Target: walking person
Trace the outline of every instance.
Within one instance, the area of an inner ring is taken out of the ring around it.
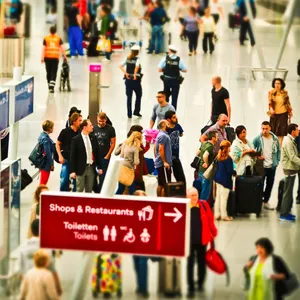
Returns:
[[[70,191],[70,179],[69,181],[70,173],[70,161],[71,143],[73,138],[80,134],[80,126],[82,122],[82,116],[78,112],[74,112],[69,118],[70,127],[64,128],[60,133],[57,140],[56,145],[56,149],[58,156],[59,161],[62,166],[60,176],[60,191]]]
[[[102,170],[101,163],[99,159],[98,151],[97,142],[95,137],[90,134],[93,132],[93,126],[90,120],[84,119],[80,125],[81,133],[72,139],[71,145],[70,162],[70,176],[72,179],[76,179],[76,192],[84,192],[91,193],[93,188],[95,173],[102,174]]]
[[[40,184],[47,185],[50,176],[50,172],[55,170],[54,169],[54,165],[53,156],[55,144],[49,135],[53,132],[54,128],[54,124],[51,120],[47,120],[43,122],[42,127],[43,131],[40,135],[38,139],[38,141],[43,147],[44,154],[44,158],[42,163],[40,167]]]
[[[229,194],[233,187],[233,182],[232,178],[236,173],[233,168],[233,161],[229,154],[230,150],[231,143],[227,140],[221,142],[220,148],[219,152],[217,156],[217,171],[214,180],[216,183],[216,200],[214,208],[214,214],[217,220],[231,221],[233,217],[229,217],[227,213],[227,203]]]
[[[105,179],[106,174],[109,164],[112,152],[114,151],[116,144],[116,135],[114,127],[108,124],[107,123],[107,116],[105,112],[100,112],[97,117],[97,124],[94,128],[93,132],[95,137],[97,141],[99,158],[102,168],[102,174],[98,175],[96,174],[94,186],[94,193],[100,193]]]
[[[205,258],[207,246],[217,235],[217,229],[214,223],[214,217],[209,205],[206,201],[199,200],[198,190],[194,188],[189,188],[187,191],[187,196],[190,200],[191,213],[190,216],[190,252],[187,261],[188,298],[195,298],[195,286],[194,273],[195,257],[197,263],[198,279],[197,281],[198,285],[198,289],[200,292],[204,291],[204,283],[206,275],[206,262]]]
[[[183,82],[183,78],[180,72],[187,73],[187,68],[185,64],[181,58],[177,54],[178,51],[176,46],[172,45],[169,45],[169,52],[160,62],[158,67],[158,71],[163,73],[162,79],[164,84],[164,90],[167,95],[167,102],[169,102],[169,97],[172,96],[172,104],[176,111],[177,108],[177,102],[180,88],[180,84]]]
[[[212,0],[210,4],[211,14],[214,19],[214,20],[216,27],[217,25],[221,15],[222,19],[224,19],[224,12],[222,7],[218,0]],[[214,39],[216,42],[218,39],[216,34],[215,32]]]
[[[211,16],[210,9],[209,7],[205,9],[205,13],[203,17],[201,18],[202,22],[203,30],[203,42],[202,44],[204,53],[206,54],[208,50],[208,45],[209,47],[209,51],[211,55],[214,52],[215,48],[213,40],[215,33],[215,23],[214,18]]]
[[[154,50],[156,55],[157,54],[161,53],[163,40],[162,42],[163,36],[163,26],[167,21],[168,18],[165,10],[162,4],[162,0],[158,0],[154,2],[154,9],[150,14],[150,23],[152,27],[152,30],[150,47],[147,53],[152,54]]]
[[[41,60],[42,63],[45,63],[46,71],[46,75],[48,87],[50,93],[54,93],[54,90],[56,82],[58,68],[60,55],[61,52],[65,60],[67,59],[64,47],[63,48],[63,43],[60,37],[56,33],[56,26],[50,26],[50,35],[46,36],[43,41],[43,46]]]
[[[175,21],[176,23],[178,20],[183,27],[183,29],[180,35],[180,37],[182,40],[186,40],[187,39],[187,35],[185,30],[185,26],[186,26],[184,21],[187,16],[189,15],[189,11],[191,6],[191,1],[189,0],[179,0],[177,6]]]
[[[270,116],[270,123],[272,131],[279,139],[280,146],[282,145],[283,137],[287,135],[287,130],[289,122],[290,123],[293,116],[293,111],[287,90],[285,89],[286,85],[282,78],[275,78],[272,82],[272,88],[268,94],[268,102],[269,110],[267,114]]]
[[[70,55],[73,60],[77,54],[79,57],[83,57],[84,55],[82,43],[83,39],[82,24],[82,18],[79,12],[79,5],[78,0],[72,0],[72,5],[71,7],[67,9],[68,25],[68,37],[70,48]]]
[[[133,114],[138,117],[143,117],[140,113],[141,108],[142,88],[141,81],[142,77],[140,60],[138,56],[140,48],[137,44],[131,47],[131,52],[129,56],[121,63],[120,68],[124,75],[125,84],[126,88],[127,104],[127,114],[128,118],[132,118],[132,97],[134,92],[136,96],[135,107]]]
[[[199,29],[199,25],[201,22],[201,20],[197,15],[196,9],[194,7],[190,7],[189,9],[189,13],[184,19],[182,28],[182,32],[184,32],[188,39],[189,43],[189,56],[195,55],[197,54],[198,40],[200,32]]]
[[[300,169],[300,159],[298,156],[297,146],[295,142],[295,138],[299,135],[299,129],[297,124],[292,123],[288,127],[288,135],[284,138],[281,151],[281,163],[285,177],[284,180],[284,184],[283,197],[281,207],[280,216],[279,220],[282,221],[294,222],[296,220],[296,216],[291,213],[293,202],[293,191],[295,180],[297,174]]]
[[[265,209],[270,210],[274,210],[274,208],[270,206],[269,201],[273,187],[276,173],[277,166],[279,165],[281,152],[280,147],[279,141],[275,134],[271,131],[271,127],[269,121],[264,121],[261,125],[261,133],[253,139],[253,145],[256,151],[261,153],[261,157],[258,158],[263,160],[264,172],[264,182],[266,183],[264,189],[263,204]]]

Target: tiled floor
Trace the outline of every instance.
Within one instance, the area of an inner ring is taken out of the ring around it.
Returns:
[[[181,140],[181,156],[189,186],[192,182],[193,172],[189,165],[199,144],[200,130],[209,118],[210,106],[211,76],[218,74],[223,77],[223,85],[229,90],[232,106],[232,126],[243,124],[247,127],[249,138],[253,138],[259,131],[260,123],[267,118],[267,94],[271,81],[261,79],[253,81],[250,74],[250,67],[260,67],[256,49],[248,47],[240,47],[238,41],[238,31],[232,32],[227,27],[227,19],[219,23],[219,38],[214,55],[204,55],[200,49],[197,57],[188,57],[187,43],[179,41],[178,34],[179,25],[172,21],[170,28],[174,44],[178,45],[181,56],[189,68],[180,91],[178,110],[179,121],[186,132]],[[88,64],[100,59],[75,60],[70,62],[72,74],[72,93],[58,93],[48,96],[44,67],[40,63],[40,55],[43,36],[47,33],[47,28],[42,1],[32,0],[32,37],[26,42],[26,74],[33,74],[36,80],[35,101],[35,113],[20,123],[20,129],[18,153],[22,160],[22,165],[32,173],[35,171],[29,165],[27,158],[41,130],[41,122],[46,119],[55,121],[55,129],[52,136],[54,141],[64,125],[70,107],[74,105],[82,109],[84,117],[88,111]],[[240,217],[230,223],[218,223],[219,234],[216,242],[218,248],[230,265],[231,283],[229,287],[225,287],[225,278],[208,273],[206,293],[198,297],[205,299],[245,299],[241,287],[242,267],[255,250],[254,243],[257,238],[267,235],[274,242],[277,255],[282,255],[292,270],[300,276],[300,266],[299,257],[300,245],[297,238],[300,233],[299,220],[294,224],[279,224],[277,212],[264,212],[261,218]],[[103,62],[102,83],[111,87],[102,90],[102,108],[111,118],[117,133],[117,143],[123,140],[130,125],[139,123],[147,128],[157,90],[163,89],[157,70],[157,65],[163,55],[147,55],[143,48],[141,55],[144,76],[143,80],[142,119],[133,119],[129,121],[126,116],[126,102],[123,77],[118,67],[121,60],[126,54],[122,51],[114,54],[110,63]],[[299,54],[300,40],[300,26],[293,26],[280,66],[289,69],[287,87],[294,110],[294,122],[300,122],[300,83],[296,73],[296,65]],[[256,31],[268,66],[273,67],[276,59],[283,28],[264,22],[265,19],[275,18],[273,13],[264,9],[259,9]],[[57,262],[65,291],[63,299],[70,299],[71,287],[81,262],[81,253],[67,252]],[[131,257],[124,255],[124,299],[135,299],[135,279]],[[29,212],[33,191],[37,183],[35,182],[22,193],[22,222],[21,235],[25,238],[28,224]],[[151,299],[156,299],[157,267],[156,263],[150,263],[149,289],[151,294]],[[58,190],[60,166],[56,165],[49,182],[50,190]],[[271,204],[276,205],[278,182],[282,176],[282,171],[279,167],[276,178]],[[183,295],[186,293],[185,277],[186,279],[185,263],[183,263]],[[231,1],[223,2],[226,13],[232,8]],[[296,292],[290,299],[300,299],[300,292]],[[85,300],[91,299],[88,286]],[[294,211],[299,215],[299,208],[295,206]],[[170,16],[174,15],[174,10],[170,10]]]

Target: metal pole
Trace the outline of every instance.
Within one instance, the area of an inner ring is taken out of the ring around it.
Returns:
[[[60,0],[58,1],[57,2],[57,32],[59,36],[63,39],[64,37],[64,10],[65,2],[64,0]]]
[[[288,21],[287,26],[286,26],[284,34],[282,38],[278,55],[274,68],[277,69],[278,69],[286,44],[289,33],[292,25],[295,14],[296,6],[297,2],[299,2],[298,5],[300,2],[296,0],[290,0],[290,4],[289,4],[291,7],[289,13],[288,17],[287,15]]]
[[[263,52],[261,48],[259,40],[256,37],[256,30],[254,22],[254,18],[251,7],[250,2],[252,0],[245,0],[245,2],[247,9],[247,15],[249,19],[250,25],[252,29],[253,35],[255,39],[256,46],[257,52],[259,59],[261,67],[262,68],[266,68],[265,58],[264,57]]]

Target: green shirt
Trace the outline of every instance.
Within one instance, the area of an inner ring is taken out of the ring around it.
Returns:
[[[265,298],[265,289],[263,276],[263,272],[262,272],[264,265],[263,263],[259,263],[255,273],[255,277],[254,286],[252,291],[249,295],[248,300],[264,300]]]
[[[101,35],[106,35],[109,28],[109,21],[110,23],[109,17],[110,16],[107,15],[103,16],[101,26]]]
[[[213,162],[214,158],[214,153],[213,151],[214,147],[212,143],[210,142],[204,142],[201,147],[200,150],[200,159],[199,172],[203,173],[204,172],[207,170],[201,166],[205,163],[203,159],[203,156],[206,151],[209,153],[208,160],[209,163],[208,166]]]

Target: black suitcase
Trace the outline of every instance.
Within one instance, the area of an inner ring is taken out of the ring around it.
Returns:
[[[299,58],[297,68],[297,73],[299,77],[300,75],[300,60]]]
[[[239,27],[240,23],[239,16],[238,14],[230,13],[229,12],[228,19],[228,24],[230,29],[234,30],[234,29]]]
[[[284,187],[284,179],[283,179],[281,180],[280,180],[278,188],[278,201],[276,209],[279,212],[281,209],[281,205],[283,197]]]
[[[186,186],[185,182],[181,181],[177,182],[168,182],[167,174],[166,173],[166,169],[164,169],[165,173],[166,181],[167,182],[164,187],[165,198],[166,197],[174,197],[185,198],[186,196]]]
[[[89,44],[87,48],[87,56],[90,57],[94,57],[99,56],[99,51],[97,51],[97,45],[99,38],[98,36],[91,36]]]
[[[235,210],[236,212],[236,192],[234,191],[230,191],[227,202],[227,212],[228,216],[231,216],[232,217],[236,215]]]
[[[255,213],[258,218],[261,214],[263,195],[263,176],[237,176],[236,181],[236,214],[241,213],[246,214]]]

